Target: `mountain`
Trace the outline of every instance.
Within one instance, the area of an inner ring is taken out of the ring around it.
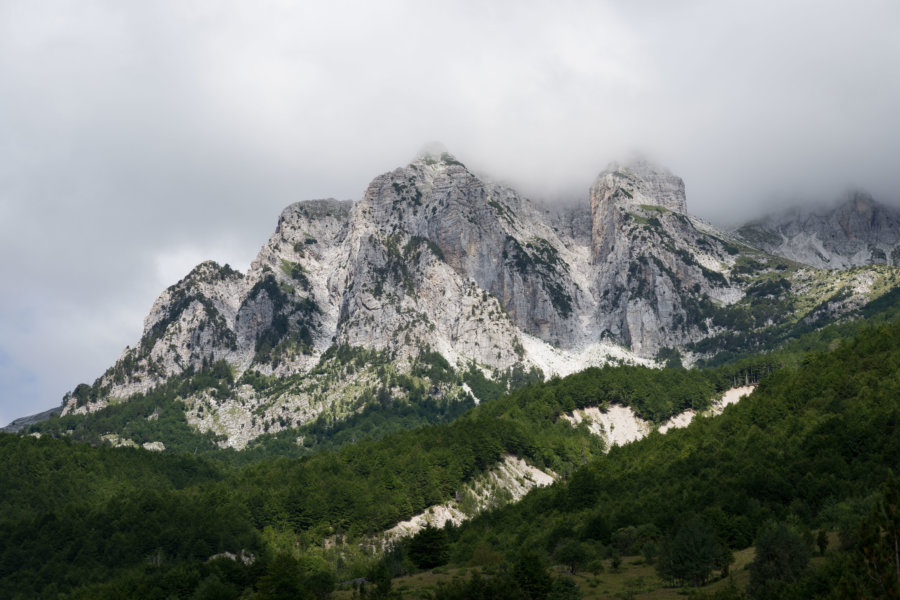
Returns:
[[[61,407],[55,407],[48,410],[38,413],[15,419],[5,427],[0,427],[0,433],[16,433],[33,424],[45,421],[55,415],[59,415],[61,411]]]
[[[241,449],[252,439],[324,418],[336,423],[370,406],[402,400],[413,404],[426,397],[444,402],[486,398],[483,390],[492,385],[504,390],[526,381],[574,372],[587,366],[626,362],[650,365],[658,358],[696,360],[730,348],[737,342],[748,347],[774,337],[763,332],[833,319],[890,290],[899,282],[896,269],[872,267],[852,272],[817,271],[758,250],[688,214],[683,180],[645,161],[610,166],[597,177],[583,205],[567,208],[542,206],[501,185],[477,176],[450,154],[426,153],[408,165],[375,178],[359,201],[314,200],[292,204],[279,217],[276,229],[245,275],[212,262],[203,263],[158,297],[145,321],[142,339],[92,385],[81,384],[64,398],[63,415],[87,414],[178,380],[191,385],[177,388],[191,426],[218,436],[221,444]]]
[[[840,204],[824,209],[793,209],[743,225],[734,231],[735,235],[749,244],[768,252],[820,268],[839,269],[872,264],[900,265],[900,210],[875,201],[870,195],[860,190],[849,194]]]

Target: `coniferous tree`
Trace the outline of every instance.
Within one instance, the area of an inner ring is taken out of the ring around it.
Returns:
[[[690,518],[681,525],[674,536],[664,542],[657,564],[657,571],[661,578],[672,582],[698,586],[707,584],[714,569],[725,570],[732,559],[729,550],[722,543],[708,524],[695,516]]]
[[[799,579],[807,567],[809,560],[809,550],[801,535],[782,523],[775,525],[770,523],[761,534],[757,543],[755,558],[750,565],[750,582],[747,588],[752,597],[762,600],[781,598],[789,584]]]
[[[446,530],[428,525],[409,540],[408,557],[419,569],[430,569],[445,564],[449,557],[449,545]]]

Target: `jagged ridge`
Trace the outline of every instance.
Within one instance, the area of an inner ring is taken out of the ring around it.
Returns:
[[[683,181],[670,173],[645,162],[612,166],[599,176],[590,191],[588,205],[567,209],[539,207],[513,190],[477,176],[446,152],[426,154],[406,166],[376,177],[358,202],[323,200],[296,203],[283,210],[274,233],[244,275],[210,262],[199,265],[183,280],[159,296],[145,322],[144,335],[94,386],[80,386],[64,399],[64,413],[88,412],[161,384],[170,377],[224,362],[237,380],[230,392],[202,391],[187,399],[189,421],[227,437],[227,444],[240,447],[262,433],[299,425],[325,413],[336,420],[359,409],[380,395],[412,397],[414,388],[447,400],[465,392],[454,381],[421,375],[408,379],[423,357],[438,357],[452,370],[475,370],[491,377],[538,368],[546,377],[612,361],[649,362],[663,351],[718,335],[725,327],[759,328],[802,317],[828,296],[800,266],[759,252],[688,214]],[[875,271],[828,292],[843,295],[829,310],[837,314],[896,284],[896,272]],[[739,322],[745,312],[761,316]],[[806,302],[794,302],[799,290]]]

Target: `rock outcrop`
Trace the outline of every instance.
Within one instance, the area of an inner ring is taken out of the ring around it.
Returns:
[[[614,165],[599,176],[590,192],[591,228],[590,271],[592,296],[598,302],[592,318],[599,333],[622,341],[638,354],[652,357],[661,347],[673,347],[703,336],[702,325],[693,310],[695,298],[706,296],[727,304],[734,299],[736,290],[723,274],[734,264],[736,250],[724,234],[714,234],[686,214],[684,185],[680,178],[642,162],[633,167]]]
[[[61,407],[56,407],[46,411],[23,417],[18,418],[14,420],[6,426],[0,428],[0,433],[17,433],[29,426],[33,424],[48,420],[53,416],[59,415],[61,411]]]

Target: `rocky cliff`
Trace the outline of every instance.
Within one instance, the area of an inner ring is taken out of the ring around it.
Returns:
[[[878,203],[868,193],[857,191],[849,194],[840,204],[824,209],[794,209],[743,225],[734,232],[741,239],[765,251],[820,268],[839,269],[870,264],[900,265],[900,210]]]
[[[662,349],[679,347],[715,335],[721,312],[748,300],[747,291],[760,280],[797,274],[769,256],[737,243],[732,237],[688,215],[683,180],[645,162],[612,166],[599,175],[583,204],[566,209],[538,206],[511,189],[478,177],[448,153],[432,153],[374,179],[358,202],[320,200],[295,203],[284,210],[273,233],[245,275],[207,261],[159,296],[146,320],[143,335],[93,386],[82,385],[64,399],[64,413],[86,413],[179,377],[226,364],[231,391],[192,390],[186,400],[190,422],[223,435],[227,444],[240,447],[258,434],[300,424],[324,413],[340,419],[379,397],[420,394],[450,398],[462,391],[436,373],[448,370],[478,372],[489,379],[531,372],[566,374],[595,363],[652,361]],[[791,287],[789,283],[773,292],[776,296]]]

